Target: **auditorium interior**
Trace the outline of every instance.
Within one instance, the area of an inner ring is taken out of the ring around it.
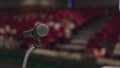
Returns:
[[[39,37],[40,43],[30,54],[27,63],[26,68],[120,68],[120,1],[118,0],[0,0],[0,68],[22,68],[23,60],[26,52],[32,44],[34,44],[35,40],[33,37],[27,38],[26,39],[23,35],[24,30],[25,31],[34,29],[34,28],[38,26],[36,25],[43,24],[47,25],[49,29],[47,35],[44,37]]]

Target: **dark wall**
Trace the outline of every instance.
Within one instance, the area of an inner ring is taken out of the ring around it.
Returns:
[[[65,8],[67,5],[67,0],[0,0],[0,6],[1,10],[3,8],[11,8],[16,7],[23,6],[36,5],[37,4],[41,6],[42,4],[44,6],[48,4],[49,5],[54,6],[52,7],[56,7],[63,8],[61,7]]]
[[[55,5],[58,7],[62,8],[66,8],[67,6],[67,0],[53,0],[55,1]]]
[[[54,7],[64,8],[67,7],[67,0],[0,0],[0,8],[8,8],[21,6],[36,5],[37,4],[42,5],[41,2],[44,1],[45,1],[50,4]],[[109,7],[118,5],[119,1],[118,3],[118,0],[74,0],[74,6],[77,7]]]
[[[75,0],[75,4],[76,2],[75,6],[78,7],[106,7],[117,6],[119,2],[118,1],[120,0]]]
[[[0,6],[1,10],[3,8],[12,8],[22,6],[30,5],[34,5],[36,1],[34,0],[0,0]]]

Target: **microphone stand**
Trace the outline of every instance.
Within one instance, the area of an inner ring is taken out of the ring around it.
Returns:
[[[25,54],[22,66],[22,68],[26,68],[27,63],[28,59],[28,58],[30,54],[33,50],[34,49],[40,45],[41,43],[38,37],[33,38],[35,39],[35,42],[32,44],[31,45],[26,52],[26,54]]]

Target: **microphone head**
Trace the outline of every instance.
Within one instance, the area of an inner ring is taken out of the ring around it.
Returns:
[[[48,26],[44,24],[38,24],[35,29],[36,34],[40,37],[43,37],[47,35],[49,30]]]

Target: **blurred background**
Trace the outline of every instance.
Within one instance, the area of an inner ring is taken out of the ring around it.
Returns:
[[[27,39],[23,37],[23,31],[34,28],[37,24],[42,23],[46,24],[49,28],[49,32],[47,36],[40,38],[41,42],[41,45],[32,52],[30,56],[28,61],[27,68],[103,68],[103,66],[120,66],[120,20],[119,1],[117,0],[0,0],[0,68],[21,68],[23,60],[25,53],[32,43],[34,43],[34,39],[28,38]]]

